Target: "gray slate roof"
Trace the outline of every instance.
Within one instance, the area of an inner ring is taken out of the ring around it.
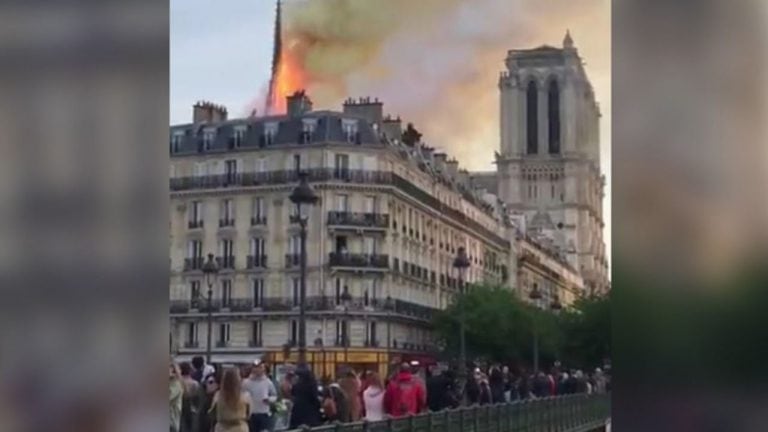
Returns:
[[[279,122],[278,132],[270,146],[302,143],[303,118],[317,118],[316,128],[311,142],[347,142],[346,137],[342,128],[342,119],[358,119],[358,137],[355,144],[378,144],[382,142],[378,135],[371,125],[363,119],[341,113],[328,111],[314,111],[301,116],[291,117],[287,116],[255,117],[229,120],[217,123],[188,124],[171,126],[170,131],[171,136],[180,131],[185,134],[180,145],[174,155],[201,153],[207,153],[203,148],[203,131],[208,128],[216,127],[216,135],[209,152],[217,152],[229,150],[234,148],[234,133],[236,126],[243,125],[247,127],[243,141],[239,148],[255,148],[267,145],[264,136],[265,123]]]

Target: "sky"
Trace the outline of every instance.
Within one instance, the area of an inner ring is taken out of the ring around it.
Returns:
[[[340,110],[341,101],[346,97],[371,96],[383,99],[386,112],[402,116],[405,121],[412,121],[422,131],[426,142],[455,156],[463,166],[471,170],[492,170],[493,151],[498,149],[498,92],[496,81],[508,49],[529,48],[544,44],[560,46],[566,29],[570,29],[601,107],[601,164],[607,180],[604,214],[606,221],[605,237],[609,256],[611,251],[610,164],[611,153],[610,0],[419,0],[322,0],[335,6],[325,9],[319,0],[286,0],[311,5],[293,13],[286,7],[285,26],[293,25],[324,43],[308,56],[314,61],[306,66],[326,74],[322,83],[311,86],[310,93],[316,108]],[[171,0],[170,67],[170,124],[191,122],[191,107],[196,101],[207,100],[226,106],[231,117],[246,116],[265,89],[270,74],[275,3],[271,0]]]

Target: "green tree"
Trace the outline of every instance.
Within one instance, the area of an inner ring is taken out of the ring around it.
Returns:
[[[561,330],[561,346],[563,361],[568,365],[583,368],[591,368],[602,364],[603,360],[610,357],[611,349],[611,305],[609,296],[595,297],[578,299],[571,307],[561,313],[559,319]]]
[[[434,325],[437,336],[445,343],[446,352],[456,359],[459,352],[460,304],[464,301],[466,317],[466,338],[468,359],[481,358],[498,361],[510,361],[531,364],[532,360],[533,331],[535,325],[539,335],[540,358],[542,365],[550,363],[557,358],[560,342],[559,328],[557,319],[552,313],[538,310],[522,301],[511,291],[500,287],[481,285],[471,285],[466,295],[460,298],[458,303],[451,306],[437,315],[434,321]]]

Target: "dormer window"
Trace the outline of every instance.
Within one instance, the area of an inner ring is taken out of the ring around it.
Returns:
[[[233,141],[234,148],[240,148],[243,144],[245,140],[246,130],[247,126],[238,126],[234,128]]]
[[[358,126],[358,121],[355,119],[342,119],[342,128],[346,141],[350,143],[356,143],[359,141]]]
[[[184,136],[184,132],[182,131],[178,131],[174,132],[171,138],[171,153],[177,153],[180,149],[182,141]]]
[[[264,131],[263,138],[265,145],[272,145],[278,132],[279,122],[269,122],[264,124]]]
[[[215,129],[205,129],[203,132],[203,145],[205,150],[210,150],[212,147],[215,139],[216,131]]]
[[[299,142],[303,144],[312,142],[316,128],[317,122],[317,118],[303,118],[302,121],[302,131]]]

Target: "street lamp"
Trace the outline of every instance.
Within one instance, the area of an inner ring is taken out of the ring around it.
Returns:
[[[306,256],[307,218],[302,213],[302,205],[314,205],[319,199],[310,186],[305,172],[299,172],[299,183],[293,190],[289,198],[291,202],[296,205],[298,218],[300,229],[300,283],[299,316],[298,362],[301,366],[306,364],[306,273],[307,260]]]
[[[314,341],[314,345],[320,352],[322,360],[321,367],[318,369],[321,371],[320,376],[323,376],[325,373],[325,352],[323,346],[322,329],[318,329],[317,336]],[[317,359],[317,351],[315,354],[315,359],[314,363],[316,366],[318,362]],[[318,375],[317,369],[315,369],[315,374]]]
[[[465,247],[459,247],[455,258],[453,262],[453,267],[458,270],[460,297],[459,301],[460,309],[460,336],[459,381],[459,388],[462,400],[462,405],[466,405],[466,399],[465,390],[467,377],[466,370],[466,366],[467,360],[466,355],[465,326],[466,328],[465,318],[465,303],[463,298],[465,291],[464,281],[466,270],[470,265],[466,252]]]
[[[534,372],[538,372],[539,368],[539,352],[538,329],[536,318],[534,316],[533,327],[533,350]],[[529,294],[529,298],[533,301],[536,308],[541,308],[540,301],[542,298],[542,294],[535,282],[533,288]],[[556,293],[549,305],[550,310],[557,312],[562,309],[562,305],[559,300],[559,297]]]
[[[391,325],[392,313],[395,308],[394,300],[388,295],[385,301],[384,308],[386,312],[387,318],[387,349],[386,353],[387,365],[387,377],[390,373],[391,357]]]
[[[206,355],[206,361],[209,365],[211,362],[212,338],[212,304],[213,286],[215,283],[219,272],[219,268],[214,259],[214,255],[210,252],[207,257],[208,258],[202,267],[202,271],[205,276],[206,283],[208,288],[207,293],[207,332]]]
[[[345,366],[348,362],[348,354],[349,336],[350,326],[348,312],[349,307],[352,300],[351,294],[349,293],[348,286],[345,285],[342,293],[340,297],[344,308],[344,315],[345,317],[343,330],[342,335],[342,343],[344,347],[344,356]]]
[[[533,326],[533,352],[534,374],[538,373],[539,367],[539,357],[538,334],[538,329],[536,319],[534,315]],[[529,297],[533,302],[536,308],[540,307],[538,304],[542,296],[541,292],[540,292],[536,283],[533,283],[533,289],[529,292]]]

